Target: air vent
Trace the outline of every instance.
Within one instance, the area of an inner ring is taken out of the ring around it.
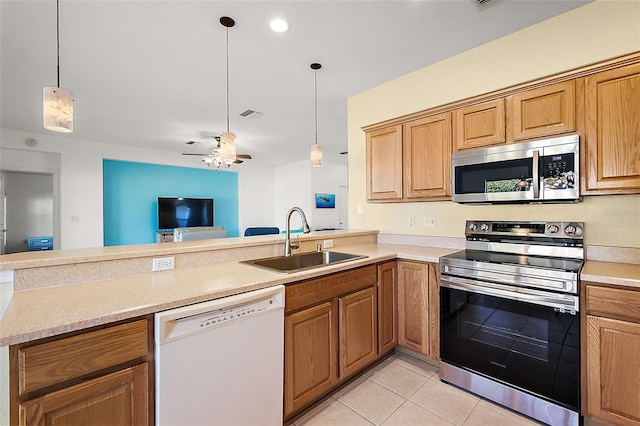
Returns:
[[[241,113],[239,115],[246,118],[257,118],[261,116],[262,114],[262,113],[252,110],[248,109]]]
[[[497,1],[498,0],[473,0],[476,5],[480,8],[483,9],[491,5]]]

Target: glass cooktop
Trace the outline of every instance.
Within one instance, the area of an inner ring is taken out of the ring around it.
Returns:
[[[478,262],[496,264],[501,264],[518,266],[525,266],[550,270],[561,270],[575,273],[579,272],[583,264],[582,260],[560,258],[540,256],[523,255],[495,252],[471,250],[462,250],[442,257],[444,258],[459,261]]]

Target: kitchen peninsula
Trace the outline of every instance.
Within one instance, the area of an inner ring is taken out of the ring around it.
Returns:
[[[21,254],[3,256],[0,265],[3,276],[12,276],[11,282],[2,284],[13,288],[0,323],[0,338],[3,386],[8,386],[9,346],[16,345],[69,333],[76,335],[86,329],[100,329],[112,324],[124,324],[133,319],[146,317],[163,310],[280,284],[284,285],[333,275],[354,269],[401,259],[424,264],[436,264],[440,257],[458,250],[464,246],[464,240],[453,238],[422,238],[394,235],[379,235],[377,231],[353,231],[317,231],[302,237],[300,252],[315,251],[317,245],[332,240],[333,246],[329,250],[368,256],[357,260],[290,274],[280,274],[237,262],[243,260],[279,255],[283,252],[284,236],[279,235],[172,243]],[[583,271],[588,281],[640,289],[640,264],[614,264],[591,259],[585,266]],[[176,269],[171,271],[151,272],[153,258],[174,256]],[[7,414],[8,397],[3,397],[3,412]],[[635,252],[630,255],[614,250],[632,260]],[[594,254],[602,254],[598,248],[594,248]],[[3,388],[3,396],[9,391]],[[151,353],[144,356],[153,358]]]

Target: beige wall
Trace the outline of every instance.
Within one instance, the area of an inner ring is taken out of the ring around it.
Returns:
[[[640,0],[624,1],[600,0],[416,71],[353,96],[348,100],[349,178],[349,228],[375,229],[388,233],[463,237],[465,219],[517,220],[573,220],[586,222],[585,240],[586,244],[628,247],[640,247],[640,195],[622,196],[591,196],[576,204],[545,205],[473,206],[444,202],[403,203],[395,204],[370,204],[366,203],[365,170],[365,135],[360,127],[491,91],[632,52],[640,51]],[[423,225],[425,216],[436,216],[436,228],[428,228]],[[407,227],[408,216],[415,216],[416,228]]]

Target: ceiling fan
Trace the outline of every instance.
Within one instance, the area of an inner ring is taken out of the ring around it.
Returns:
[[[231,165],[225,163],[222,159],[221,149],[220,144],[220,136],[215,136],[214,138],[217,142],[217,146],[210,148],[208,153],[182,153],[182,155],[197,156],[203,157],[202,161],[208,166],[214,166],[219,168],[223,165],[229,166]],[[243,163],[243,159],[252,159],[251,155],[243,154],[236,154],[236,159],[234,162],[235,164],[239,164]],[[190,141],[186,144],[193,145],[199,143],[195,141]]]

